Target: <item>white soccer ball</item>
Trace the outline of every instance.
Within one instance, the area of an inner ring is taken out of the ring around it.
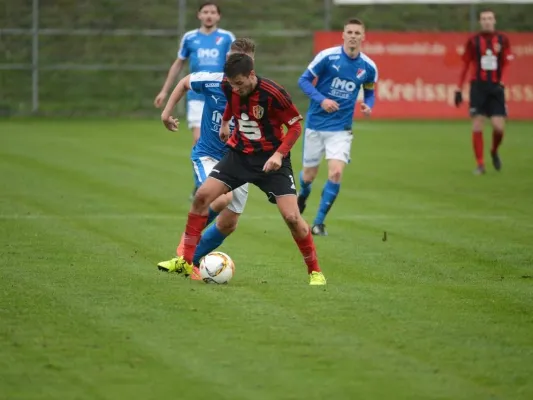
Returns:
[[[201,260],[199,268],[202,280],[207,283],[226,284],[232,279],[235,271],[235,266],[233,260],[225,253],[216,251],[218,252],[212,252],[207,255]]]

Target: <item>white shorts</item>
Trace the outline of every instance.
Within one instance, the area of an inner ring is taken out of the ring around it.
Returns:
[[[214,158],[205,156],[192,159],[196,180],[197,187],[199,187],[207,178],[218,161]],[[233,198],[227,208],[237,214],[242,214],[246,205],[248,194],[248,185],[247,183],[232,191]]]
[[[188,125],[189,129],[196,128],[201,128],[201,121],[204,104],[204,101],[198,100],[190,100],[187,104],[187,117]]]
[[[327,160],[333,159],[342,161],[346,163],[350,163],[350,155],[353,136],[351,131],[335,131],[331,132],[325,131],[318,131],[306,129],[304,134],[303,155],[303,167],[315,167],[319,165],[324,155]]]

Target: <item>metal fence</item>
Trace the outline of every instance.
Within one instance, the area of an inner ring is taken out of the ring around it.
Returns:
[[[130,11],[138,7],[143,14],[133,17],[125,17],[115,22],[81,21],[78,17],[73,25],[64,22],[73,12],[72,8],[85,8],[98,19],[98,8],[106,9],[104,0],[85,1],[81,0],[63,1],[55,5],[45,0],[31,0],[31,7],[16,0],[8,0],[5,16],[0,15],[0,114],[26,114],[30,113],[59,114],[129,113],[151,113],[151,101],[157,92],[176,53],[180,37],[185,32],[198,26],[196,18],[197,2],[189,0],[156,1],[157,13],[153,2],[138,0],[125,7],[126,2],[113,2]],[[241,19],[249,20],[232,30],[238,35],[250,36],[259,41],[294,39],[308,42],[312,40],[312,29],[287,28],[282,25],[264,26],[260,23],[250,23],[250,15]],[[285,74],[302,70],[302,64],[266,59],[261,69],[268,73]],[[142,90],[125,90],[124,97],[135,96],[138,100],[132,104],[114,95],[101,96],[102,86],[122,93],[112,82],[119,80],[125,88],[139,84],[139,79],[145,81]],[[320,0],[322,4],[320,29],[329,29],[331,4],[329,0]],[[301,8],[297,5],[285,9],[280,18],[291,19],[291,13],[298,13]],[[230,30],[236,19],[228,19],[225,10],[220,26]],[[60,21],[50,17],[54,8],[63,15]],[[10,19],[10,14],[25,14],[26,18]],[[79,45],[86,48],[81,57],[76,57]],[[141,43],[139,50],[129,44],[134,42]],[[161,27],[153,26],[156,19],[161,20]],[[73,84],[84,88],[79,90],[72,90]],[[63,94],[65,101],[57,98]],[[226,1],[229,10],[231,1]],[[100,106],[102,112],[96,112]]]
[[[198,2],[193,0],[27,0],[6,0],[0,11],[0,115],[42,114],[63,115],[125,114],[156,115],[152,103],[176,54],[180,36],[188,30],[198,27],[196,16]],[[261,73],[272,76],[295,93],[295,101],[304,101],[296,87],[297,78],[312,56],[313,31],[321,29],[340,29],[348,9],[333,6],[331,0],[271,0],[254,3],[243,0],[218,1],[223,10],[221,27],[232,30],[236,35],[252,37],[258,44],[257,60]],[[375,8],[387,6],[357,7],[379,28],[399,29],[398,9],[390,8],[388,19],[383,12],[375,13]],[[459,9],[467,27],[470,15],[470,29],[476,25],[476,7],[472,5]],[[418,19],[423,22],[419,29],[433,28],[434,22],[423,23],[431,17]]]

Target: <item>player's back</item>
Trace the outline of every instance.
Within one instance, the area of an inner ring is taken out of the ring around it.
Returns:
[[[339,111],[328,114],[317,101],[311,100],[307,118],[307,127],[315,130],[326,131],[352,130],[354,108],[361,86],[366,83],[375,82],[377,78],[377,67],[373,60],[361,52],[358,57],[351,59],[344,51],[343,46],[337,46],[322,51],[315,58],[308,68],[314,76],[318,77],[316,87],[319,92],[328,98],[336,101],[339,105]]]
[[[193,154],[198,157],[205,156],[213,157],[220,160],[227,150],[225,143],[220,140],[219,134],[222,118],[227,101],[221,86],[224,79],[224,74],[220,72],[199,72],[191,74],[190,79],[191,89],[196,93],[203,94],[205,101],[202,116],[200,137],[193,149]],[[233,130],[233,123],[231,126]]]

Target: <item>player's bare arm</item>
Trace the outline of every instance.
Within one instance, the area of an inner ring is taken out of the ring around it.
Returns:
[[[282,110],[284,123],[282,124],[287,127],[287,132],[285,135],[282,143],[274,154],[268,159],[263,168],[265,172],[278,170],[282,165],[283,158],[287,156],[294,145],[296,143],[302,132],[302,128],[300,122],[303,118],[292,102],[291,102],[289,108]]]
[[[185,60],[181,59],[176,59],[170,68],[166,79],[160,92],[156,97],[154,101],[155,107],[160,108],[166,100],[168,93],[172,85],[176,80],[183,68]]]
[[[172,117],[172,112],[176,106],[191,88],[190,83],[190,75],[188,75],[180,80],[174,89],[162,113],[161,118],[163,123],[168,130],[173,131],[177,131],[179,124],[179,122],[177,118]]]
[[[226,105],[223,115],[219,136],[220,136],[220,138],[223,142],[227,142],[231,135],[230,124],[230,123],[232,116],[231,101],[229,101]]]

